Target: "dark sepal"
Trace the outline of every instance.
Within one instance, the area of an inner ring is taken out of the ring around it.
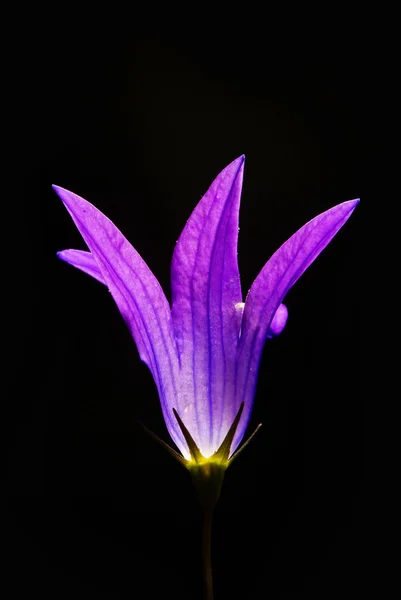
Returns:
[[[261,422],[256,428],[255,430],[245,443],[234,453],[228,461],[227,468],[231,465],[234,460],[238,457],[251,441],[262,426]]]
[[[190,452],[192,460],[196,463],[200,464],[206,460],[201,453],[199,449],[188,430],[181,419],[175,408],[172,408],[177,421],[183,434]]]
[[[234,420],[228,432],[218,450],[211,456],[207,458],[202,455],[194,440],[174,408],[173,411],[179,425],[187,443],[191,456],[191,461],[187,461],[186,465],[190,473],[196,492],[197,498],[204,509],[209,510],[213,510],[219,498],[224,478],[225,472],[229,463],[228,459],[232,442],[244,407],[244,403],[242,403]]]
[[[243,410],[244,406],[244,402],[242,402],[239,409],[237,414],[232,424],[223,441],[218,449],[213,456],[218,462],[227,463],[230,452],[231,445],[237,429]]]
[[[172,448],[144,425],[142,422],[138,421],[138,422],[145,431],[165,449],[169,452],[172,457],[185,467],[187,467],[187,460],[181,455]]]

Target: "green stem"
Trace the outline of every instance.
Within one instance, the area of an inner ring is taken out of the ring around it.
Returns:
[[[204,509],[203,526],[202,544],[203,556],[203,568],[205,587],[205,600],[213,600],[213,583],[212,578],[211,555],[211,541],[212,519],[212,510]]]

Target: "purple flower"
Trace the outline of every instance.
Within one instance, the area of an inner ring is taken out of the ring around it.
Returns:
[[[219,449],[232,426],[226,458],[232,457],[242,440],[251,416],[260,359],[266,338],[279,334],[285,325],[288,313],[282,302],[287,292],[325,247],[350,216],[360,199],[356,199],[337,205],[311,220],[280,247],[265,265],[253,283],[244,303],[242,297],[237,259],[238,219],[244,164],[243,156],[236,159],[219,174],[190,217],[175,247],[171,269],[172,303],[170,307],[158,281],[143,260],[114,224],[91,204],[73,193],[59,187],[53,186],[69,212],[90,251],[68,250],[57,253],[59,257],[107,285],[136,343],[140,357],[148,366],[156,383],[166,426],[172,438],[186,460],[191,461],[194,457],[192,438],[203,457],[209,458]]]

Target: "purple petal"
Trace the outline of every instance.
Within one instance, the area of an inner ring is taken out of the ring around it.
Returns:
[[[122,234],[109,219],[88,202],[75,194],[57,186],[52,186],[66,207],[90,250],[99,270],[113,297],[135,341],[141,358],[150,368],[158,389],[165,421],[172,438],[185,457],[190,457],[185,441],[172,412],[172,407],[178,394],[179,365],[171,318],[170,307],[157,280],[143,260]]]
[[[238,341],[239,324],[236,315],[235,305],[242,300],[237,259],[238,217],[245,156],[241,156],[225,168],[216,178],[191,215],[176,245],[173,257],[171,273],[172,289],[172,315],[181,363],[182,393],[178,412],[204,456],[209,456],[217,449],[235,418],[240,402],[233,404],[233,388],[236,345]]]
[[[90,252],[72,249],[57,252],[57,256],[62,260],[88,274],[100,282],[106,285],[104,278],[94,258]]]
[[[265,339],[277,310],[288,291],[307,268],[315,259],[349,218],[359,201],[355,199],[336,206],[311,220],[279,248],[263,268],[253,283],[246,299],[241,328],[241,336],[237,352],[236,397],[238,402],[245,400],[244,414],[234,439],[231,452],[234,452],[242,438],[250,418],[259,363]]]

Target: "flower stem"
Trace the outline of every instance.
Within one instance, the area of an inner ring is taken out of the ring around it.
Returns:
[[[203,516],[203,531],[202,540],[203,562],[203,568],[205,587],[205,600],[213,600],[213,583],[212,578],[211,555],[211,541],[212,519],[212,510],[206,509],[205,508]]]

